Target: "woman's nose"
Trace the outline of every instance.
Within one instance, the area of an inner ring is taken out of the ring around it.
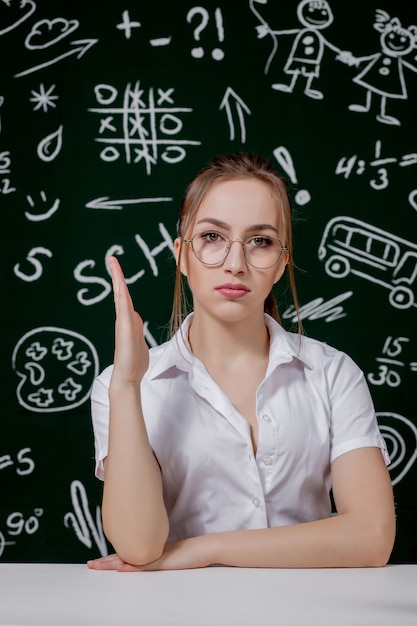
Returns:
[[[235,273],[241,273],[246,271],[247,265],[245,256],[244,245],[243,241],[239,239],[236,239],[231,242],[229,251],[227,256],[223,264],[223,269],[230,272]]]

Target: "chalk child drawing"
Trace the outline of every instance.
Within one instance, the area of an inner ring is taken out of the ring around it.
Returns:
[[[273,30],[265,23],[257,27],[258,37],[262,38],[268,34],[279,35],[296,34],[291,51],[284,67],[284,72],[291,76],[290,84],[272,83],[272,88],[281,92],[292,93],[299,77],[303,76],[306,80],[304,91],[306,96],[315,99],[323,99],[323,92],[312,88],[313,79],[319,78],[321,62],[325,45],[338,55],[336,59],[348,61],[351,57],[350,53],[344,52],[326,40],[320,31],[330,26],[334,20],[333,14],[329,4],[326,0],[304,0],[297,6],[297,16],[303,28],[301,29]]]
[[[396,17],[392,18],[384,11],[377,9],[374,28],[381,33],[380,40],[381,52],[367,56],[357,58],[346,55],[339,59],[349,65],[358,66],[366,62],[365,66],[362,70],[352,81],[367,90],[365,104],[350,104],[349,110],[359,112],[369,112],[373,94],[380,96],[380,112],[376,118],[379,122],[392,125],[400,125],[400,121],[396,118],[386,114],[386,99],[406,100],[408,96],[404,75],[404,67],[417,73],[417,66],[413,65],[403,58],[417,47],[417,25],[411,25],[407,29],[401,26],[400,20]]]

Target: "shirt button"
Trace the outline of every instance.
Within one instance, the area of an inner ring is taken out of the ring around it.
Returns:
[[[271,421],[272,421],[270,416],[266,414],[264,414],[263,416],[262,414],[262,419],[267,423],[271,423]]]
[[[252,500],[253,505],[258,508],[260,506],[260,502],[259,498],[255,497]]]
[[[272,458],[269,456],[264,456],[263,459],[263,463],[266,465],[271,465],[272,463]]]

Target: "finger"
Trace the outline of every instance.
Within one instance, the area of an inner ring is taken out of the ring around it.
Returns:
[[[90,569],[105,570],[115,570],[119,566],[123,565],[124,563],[117,554],[112,554],[104,557],[100,557],[96,559],[87,561],[87,565]]]

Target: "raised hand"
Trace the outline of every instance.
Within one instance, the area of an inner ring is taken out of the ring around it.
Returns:
[[[143,321],[134,308],[132,301],[122,270],[118,261],[115,257],[110,257],[109,262],[112,278],[116,314],[114,367],[112,379],[112,383],[118,382],[122,384],[139,384],[149,365],[149,350],[144,337]]]

